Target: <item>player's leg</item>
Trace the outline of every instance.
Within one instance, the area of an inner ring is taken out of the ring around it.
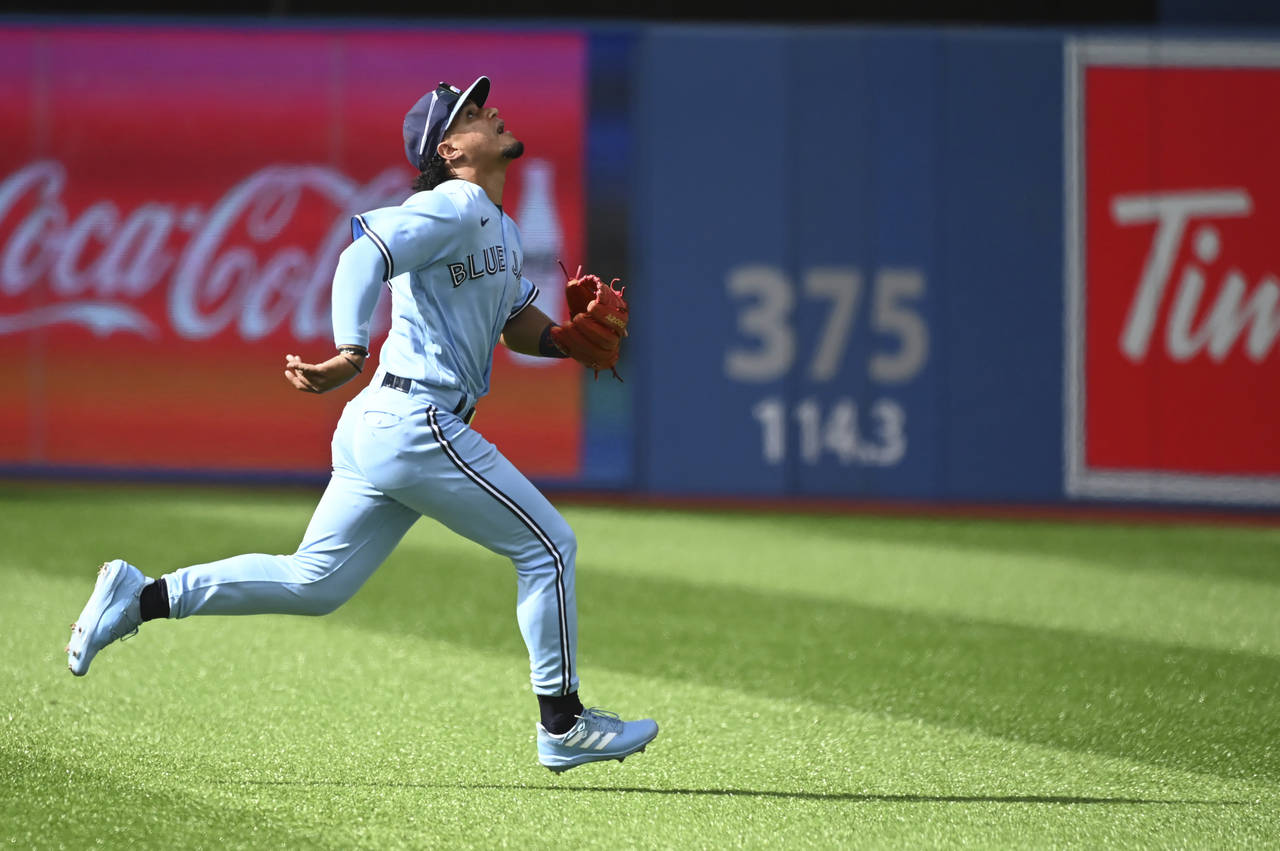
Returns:
[[[385,559],[419,515],[402,504],[379,493],[356,474],[340,468],[335,471],[315,511],[299,548],[291,555],[248,554],[179,569],[152,582],[130,563],[118,559],[103,565],[93,593],[73,628],[67,648],[69,667],[75,675],[84,675],[96,654],[109,643],[134,633],[143,621],[158,617],[181,618],[193,615],[269,613],[319,615],[330,612],[351,597]]]
[[[387,556],[420,515],[379,492],[353,468],[349,450],[351,418],[345,411],[333,441],[334,472],[296,552],[291,555],[248,554],[180,569],[153,582],[132,565],[119,559],[103,565],[92,596],[74,626],[67,649],[69,668],[83,676],[96,653],[112,641],[134,633],[141,622],[158,617],[181,618],[196,614],[325,614],[349,599]]]
[[[625,722],[609,712],[583,709],[577,697],[577,619],[575,585],[576,537],[560,513],[496,447],[450,414],[428,410],[425,423],[431,434],[431,449],[422,453],[419,480],[411,482],[383,482],[385,492],[460,534],[512,560],[517,572],[517,619],[529,653],[533,691],[538,695],[543,720],[538,729],[539,760],[554,772],[601,759],[621,759],[644,748],[657,734],[657,725],[650,720]],[[377,484],[377,471],[362,464],[361,469]],[[355,444],[357,461],[361,461],[363,441],[358,435]],[[376,457],[380,451],[375,445],[365,454]],[[366,433],[367,440],[377,441],[377,433]]]
[[[529,651],[533,691],[542,695],[568,695],[577,691],[576,658],[577,624],[574,573],[577,543],[570,526],[542,494],[488,441],[450,414],[432,410],[423,412],[414,428],[424,428],[427,440],[407,441],[396,435],[397,445],[414,445],[413,463],[381,464],[385,428],[357,429],[355,455],[359,468],[381,491],[419,513],[435,519],[452,530],[512,560],[517,574],[517,620]]]
[[[353,471],[337,468],[319,502],[297,551],[289,555],[247,554],[184,568],[164,575],[171,618],[205,615],[284,614],[321,615],[331,612],[349,599],[384,561],[418,517],[417,513],[384,495]]]

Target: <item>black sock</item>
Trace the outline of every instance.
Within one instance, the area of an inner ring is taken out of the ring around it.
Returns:
[[[150,620],[169,617],[170,607],[167,589],[166,581],[162,578],[152,582],[143,588],[140,597],[140,606],[141,620],[145,622]]]
[[[550,733],[554,735],[561,735],[569,731],[576,722],[576,717],[584,710],[576,692],[566,695],[537,695],[540,708],[542,726]]]

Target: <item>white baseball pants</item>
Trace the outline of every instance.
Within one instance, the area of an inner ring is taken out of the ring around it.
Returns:
[[[333,474],[296,552],[290,555],[246,554],[165,574],[172,617],[273,613],[319,615],[331,612],[351,597],[377,569],[420,515],[434,518],[452,530],[513,561],[517,580],[517,620],[530,656],[532,686],[535,693],[552,695],[576,692],[577,617],[574,584],[576,537],[559,512],[493,445],[453,414],[438,408],[435,400],[445,395],[416,384],[408,393],[380,385],[381,373],[346,406],[333,437]]]

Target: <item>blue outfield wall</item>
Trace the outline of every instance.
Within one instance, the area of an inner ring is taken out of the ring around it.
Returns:
[[[1063,37],[1022,33],[656,29],[637,45],[632,265],[637,386],[633,400],[637,441],[636,485],[656,493],[876,498],[1055,501],[1062,498],[1063,216]]]

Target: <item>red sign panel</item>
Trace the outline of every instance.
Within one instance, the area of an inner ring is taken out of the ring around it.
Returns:
[[[1068,446],[1079,490],[1134,496],[1268,501],[1280,482],[1280,235],[1280,162],[1275,157],[1274,140],[1280,137],[1280,67],[1257,63],[1257,52],[1190,45],[1108,45],[1077,51],[1073,173],[1074,279],[1068,283],[1073,302],[1073,445]]]
[[[0,466],[318,472],[328,468],[328,442],[340,408],[361,382],[319,399],[293,391],[281,375],[286,352],[321,360],[333,353],[328,290],[337,255],[350,239],[350,215],[407,198],[414,172],[403,157],[400,127],[406,109],[441,79],[463,86],[482,73],[494,80],[490,100],[529,152],[511,170],[503,200],[525,236],[525,272],[545,290],[538,306],[557,316],[562,293],[555,259],[583,257],[584,40],[576,34],[497,34],[448,32],[12,27],[0,31],[0,267],[0,356],[7,364],[0,420]],[[581,370],[571,363],[523,361],[501,349],[495,359],[492,394],[481,403],[476,426],[528,474],[571,478],[579,470]]]

